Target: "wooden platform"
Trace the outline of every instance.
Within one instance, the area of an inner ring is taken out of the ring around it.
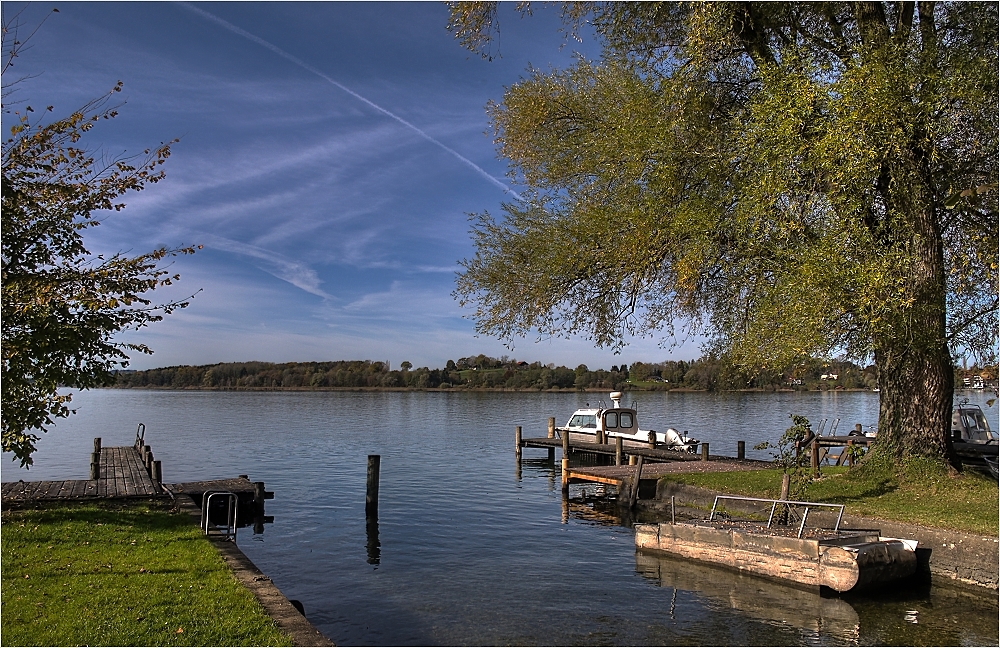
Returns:
[[[726,457],[712,457],[711,461],[690,461],[643,464],[638,493],[640,499],[647,499],[655,496],[655,483],[660,477],[669,474],[700,472],[724,472],[753,470],[771,467],[769,462],[750,460],[742,460]],[[600,483],[616,486],[619,492],[624,492],[635,477],[637,466],[620,465],[622,466],[585,466],[565,468],[565,479],[570,483]]]
[[[674,450],[663,447],[649,448],[647,444],[641,444],[634,442],[628,442],[623,445],[623,454],[643,457],[649,460],[683,462],[700,462],[702,456],[681,450]],[[614,456],[616,452],[616,444],[600,444],[586,441],[570,440],[570,452],[579,453],[587,453]],[[522,447],[560,449],[564,446],[561,438],[526,438],[521,441]],[[712,457],[713,462],[718,457]]]
[[[150,477],[146,470],[139,452],[132,446],[120,447],[103,447],[100,453],[100,478],[96,480],[72,480],[25,482],[21,481],[2,484],[2,501],[6,503],[32,501],[145,498],[168,496]]]

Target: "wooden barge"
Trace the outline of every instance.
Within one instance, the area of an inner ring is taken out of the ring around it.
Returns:
[[[916,541],[881,537],[879,530],[847,530],[839,528],[842,506],[780,500],[758,500],[771,503],[771,513],[766,522],[714,518],[719,497],[708,520],[635,525],[635,542],[637,549],[665,553],[727,567],[738,571],[791,582],[797,585],[812,588],[826,587],[839,592],[868,588],[911,576],[917,572]],[[805,526],[810,507],[839,507],[841,512],[833,529],[809,528]],[[775,510],[786,511],[794,507],[805,507],[800,524],[791,526],[775,524]],[[753,498],[733,498],[746,501]]]

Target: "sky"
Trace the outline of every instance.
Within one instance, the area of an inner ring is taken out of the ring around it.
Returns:
[[[120,340],[147,344],[155,354],[133,356],[132,369],[256,360],[276,362],[368,359],[442,368],[448,359],[483,354],[595,369],[625,363],[697,358],[701,351],[693,341],[677,346],[659,336],[632,339],[619,356],[582,338],[504,341],[476,335],[470,309],[461,309],[452,295],[460,260],[475,254],[469,233],[469,213],[501,213],[501,202],[516,200],[518,188],[507,179],[508,163],[498,158],[486,107],[533,67],[543,69],[565,67],[578,55],[597,57],[600,48],[591,38],[567,42],[554,8],[540,7],[524,19],[509,4],[501,5],[499,55],[489,62],[463,48],[446,29],[448,10],[442,3],[237,3],[2,3],[5,21],[23,7],[19,20],[28,31],[50,14],[3,82],[25,75],[15,98],[64,116],[123,81],[119,116],[92,129],[83,143],[108,155],[133,154],[176,138],[163,181],[125,197],[127,209],[102,216],[102,224],[85,234],[91,253],[146,252],[161,246],[203,245],[199,253],[173,261],[182,281],[152,294],[160,302],[196,294],[189,307]]]

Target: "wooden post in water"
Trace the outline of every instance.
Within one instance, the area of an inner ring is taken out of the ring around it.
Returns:
[[[563,493],[568,494],[569,488],[568,470],[569,466],[570,442],[568,430],[564,430],[562,433],[562,479],[561,485]]]
[[[263,515],[264,509],[264,498],[265,484],[262,482],[253,482],[255,512],[257,516]]]
[[[101,451],[102,445],[102,441],[101,437],[95,437],[94,440],[94,448],[93,452],[96,453],[100,453]]]
[[[639,455],[629,497],[629,510],[633,509],[638,496],[638,493],[644,459],[643,455]]]
[[[153,472],[153,455],[150,449],[144,456],[144,463],[147,473],[152,480]],[[149,445],[144,447],[149,448]]]
[[[551,439],[555,438],[555,417],[548,417],[547,438]],[[555,448],[551,447],[548,450],[548,460],[554,463],[555,459]]]
[[[701,461],[709,461],[709,442],[705,442],[701,444]]]
[[[656,433],[651,429],[648,434],[648,444],[650,449],[656,449]]]
[[[158,485],[162,483],[162,472],[161,461],[157,460],[152,462],[153,472],[152,479],[154,483]]]
[[[745,459],[745,441],[737,441],[737,459],[741,460]]]
[[[623,462],[623,440],[620,436],[615,438],[615,466],[621,466]]]
[[[368,455],[366,490],[366,515],[377,514],[380,465],[380,455]]]
[[[90,480],[96,480],[100,478],[100,452],[95,452],[91,454],[90,471]]]
[[[520,461],[522,456],[522,426],[515,426],[515,454],[517,461]]]

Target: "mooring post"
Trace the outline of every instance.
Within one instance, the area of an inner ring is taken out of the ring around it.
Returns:
[[[863,430],[862,425],[861,423],[856,423],[854,427],[854,431],[856,435],[861,435],[863,434]]]
[[[561,486],[563,494],[568,494],[569,490],[569,477],[568,473],[569,469],[569,459],[565,456],[564,456],[561,463],[562,465],[562,477]]]
[[[379,477],[380,469],[380,455],[368,455],[366,491],[366,514],[377,513],[378,503]]]
[[[144,464],[148,475],[152,478],[153,474],[153,455],[150,449],[144,456]],[[146,448],[150,448],[147,445]]]
[[[162,472],[161,461],[157,460],[152,462],[152,466],[153,470],[152,479],[154,483],[158,485],[162,483]]]
[[[562,431],[562,446],[563,458],[564,460],[568,459],[570,452],[570,434],[568,430]]]
[[[814,477],[819,476],[819,452],[818,437],[811,442],[810,465]]]
[[[522,454],[522,426],[515,426],[515,455],[517,460],[520,461]]]
[[[100,453],[101,451],[102,445],[102,441],[101,437],[95,437],[94,440],[94,448],[93,452],[96,453]]]
[[[254,503],[257,515],[262,515],[264,511],[264,498],[265,484],[261,480],[260,482],[253,482]]]
[[[91,454],[90,471],[90,480],[96,480],[100,478],[100,452],[95,452]]]
[[[551,439],[555,438],[555,417],[548,417],[547,434],[547,438]],[[554,463],[555,459],[555,447],[548,447],[548,460]]]
[[[709,461],[709,442],[705,442],[701,444],[701,461]]]
[[[623,462],[623,440],[620,436],[615,438],[615,466],[621,466]]]
[[[745,459],[745,441],[737,441],[737,459],[741,460]]]
[[[639,454],[634,476],[629,499],[629,510],[633,509],[637,499],[643,466],[644,460],[643,456]]]
[[[648,434],[648,443],[650,449],[656,449],[656,434],[654,430],[650,430]]]

